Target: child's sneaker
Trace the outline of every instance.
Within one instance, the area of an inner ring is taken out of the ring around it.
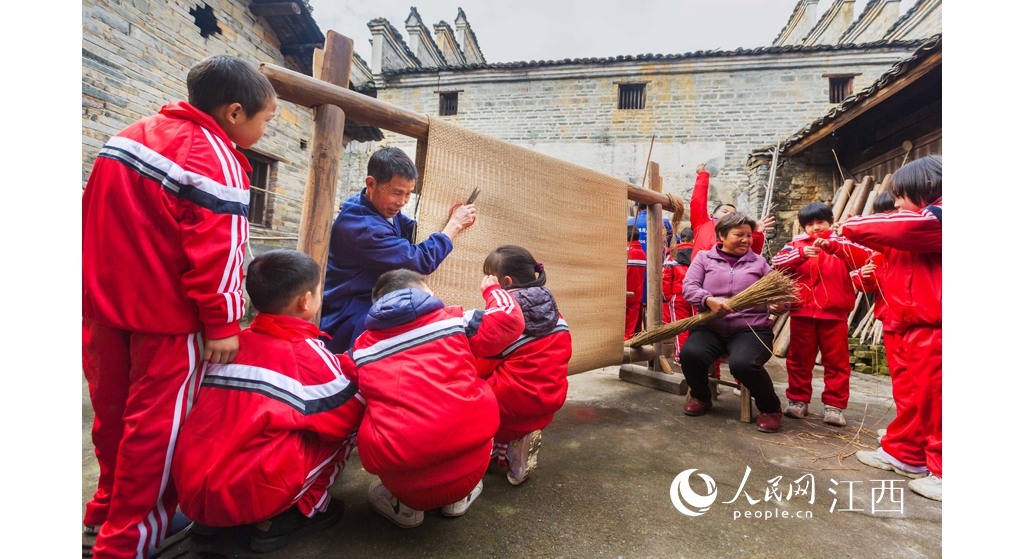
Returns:
[[[808,409],[806,403],[790,400],[789,401],[787,407],[784,412],[784,415],[794,418],[805,418],[808,414]]]
[[[293,506],[282,513],[268,520],[258,523],[254,526],[250,542],[250,549],[257,553],[263,553],[278,549],[290,543],[301,536],[317,532],[332,526],[341,520],[344,512],[344,501],[332,499],[324,512],[319,512],[310,517],[306,516],[298,510],[297,506]]]
[[[404,528],[411,528],[421,525],[424,519],[424,512],[412,509],[404,505],[389,491],[383,485],[379,479],[370,484],[368,498],[373,509],[397,525]]]
[[[863,464],[886,471],[893,471],[898,474],[913,478],[921,478],[927,475],[927,468],[923,466],[912,466],[901,462],[891,457],[880,448],[875,451],[858,451],[856,454],[857,459]]]
[[[926,498],[942,502],[942,478],[929,473],[927,477],[912,480],[908,483],[908,487],[914,492]]]
[[[100,528],[100,526],[83,525],[83,537],[82,541],[83,553],[83,558],[89,558],[93,557],[93,547]]]
[[[525,481],[536,467],[538,450],[541,444],[541,430],[536,430],[508,444],[507,457],[509,465],[508,480],[512,485],[519,485]]]
[[[825,406],[825,412],[823,420],[825,424],[842,427],[847,424],[843,414],[843,410],[837,407]]]
[[[472,503],[482,492],[483,483],[481,479],[471,492],[466,497],[455,503],[443,506],[441,510],[442,515],[452,517],[456,517],[464,515]]]

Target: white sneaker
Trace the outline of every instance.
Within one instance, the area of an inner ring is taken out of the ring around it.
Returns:
[[[513,485],[519,485],[525,481],[536,467],[538,453],[541,443],[541,430],[535,430],[521,438],[508,443],[507,458],[509,464],[508,481]]]
[[[901,462],[891,457],[880,448],[875,451],[858,451],[856,454],[857,459],[863,464],[886,471],[893,471],[898,474],[915,479],[923,477],[927,475],[927,468],[920,466],[912,466]]]
[[[442,515],[453,517],[463,516],[472,503],[482,492],[483,483],[481,479],[471,492],[466,497],[455,503],[443,506],[441,510]]]
[[[926,498],[942,502],[942,478],[931,474],[926,477],[912,480],[908,484],[909,488],[914,492]]]
[[[379,479],[370,484],[368,498],[373,509],[400,527],[409,528],[419,526],[424,521],[424,512],[412,509],[404,505],[389,491],[383,485]]]

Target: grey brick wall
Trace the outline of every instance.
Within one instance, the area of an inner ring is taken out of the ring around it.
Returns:
[[[742,210],[758,210],[749,194],[750,178],[745,167],[749,152],[789,136],[830,109],[827,73],[858,73],[854,80],[855,91],[867,86],[896,61],[912,51],[894,49],[749,56],[744,60],[710,58],[675,61],[628,62],[570,68],[493,69],[422,75],[392,75],[378,92],[379,99],[433,116],[438,114],[438,91],[459,90],[459,115],[446,118],[465,127],[640,184],[652,135],[656,135],[651,159],[659,163],[666,191],[690,198],[697,164],[708,160],[722,170],[711,182],[711,203],[730,202]],[[617,82],[648,82],[645,110],[617,110]],[[414,152],[414,140],[386,132],[387,142]]]
[[[179,0],[156,2],[145,0],[83,0],[82,83],[82,184],[84,188],[96,156],[107,139],[138,119],[155,114],[161,106],[187,97],[185,80],[189,68],[203,58],[216,54],[232,54],[253,62],[269,61],[284,66],[288,65],[280,53],[278,39],[265,22],[247,11],[248,1],[205,0],[213,9],[223,33],[202,38],[189,11],[197,3]],[[313,122],[311,109],[280,101],[278,115],[268,128],[268,132],[255,147],[288,160],[273,164],[270,189],[300,200],[304,191],[310,155],[309,148],[300,149],[300,140],[311,141]],[[252,234],[297,235],[302,203],[270,196],[272,215],[269,229],[253,227]]]

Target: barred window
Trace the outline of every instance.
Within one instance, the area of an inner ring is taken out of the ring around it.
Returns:
[[[268,202],[268,194],[270,183],[271,166],[276,162],[248,150],[241,150],[249,161],[252,169],[248,174],[250,185],[249,221],[251,226],[268,227],[270,222],[270,208]]]
[[[450,116],[458,114],[458,92],[445,92],[440,93],[439,106],[439,116]]]
[[[849,96],[853,94],[853,76],[829,77],[829,99],[830,103],[840,103]]]
[[[623,110],[641,110],[645,108],[646,100],[646,84],[641,83],[637,84],[619,84],[618,109]]]

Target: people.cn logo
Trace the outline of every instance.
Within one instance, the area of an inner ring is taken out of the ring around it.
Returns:
[[[715,481],[710,476],[700,473],[696,474],[706,483],[708,495],[699,495],[690,488],[689,478],[697,469],[689,469],[681,473],[672,481],[670,489],[670,497],[673,504],[680,512],[686,515],[695,517],[703,514],[707,511],[717,498],[717,489]]]

